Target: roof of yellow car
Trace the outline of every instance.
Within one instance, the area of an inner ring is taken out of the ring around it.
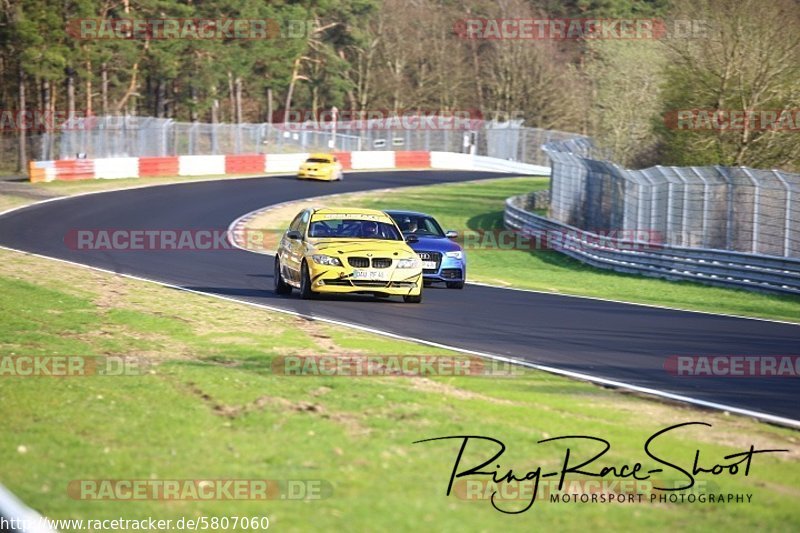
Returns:
[[[328,159],[332,161],[334,157],[334,155],[333,154],[325,153],[313,153],[309,155],[309,159],[312,158],[321,158]]]
[[[333,208],[324,207],[315,210],[313,214],[315,215],[336,214],[346,214],[369,215],[378,216],[388,218],[388,215],[381,211],[373,209],[341,207]]]

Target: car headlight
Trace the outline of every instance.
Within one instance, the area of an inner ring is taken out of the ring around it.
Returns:
[[[341,262],[338,258],[326,255],[320,254],[316,254],[312,256],[313,261],[318,264],[332,266],[342,266]]]
[[[420,268],[420,260],[411,258],[409,259],[400,259],[397,263],[397,268],[402,269]]]
[[[463,259],[463,252],[461,251],[449,251],[445,253],[445,256],[450,258],[459,259],[459,260]]]

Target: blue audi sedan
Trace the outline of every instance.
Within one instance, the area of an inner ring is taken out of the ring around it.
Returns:
[[[385,211],[395,221],[403,233],[409,246],[417,253],[423,263],[423,279],[426,284],[434,282],[445,282],[448,288],[457,289],[463,289],[466,277],[466,256],[461,246],[452,240],[459,236],[454,230],[445,232],[433,217],[423,213],[408,211]]]

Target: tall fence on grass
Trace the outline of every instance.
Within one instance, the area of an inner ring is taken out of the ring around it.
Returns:
[[[761,170],[742,167],[705,166],[701,167],[670,167],[658,166],[640,170],[630,170],[598,158],[597,151],[586,137],[548,143],[542,148],[550,155],[552,171],[550,216],[553,220],[588,231],[610,231],[624,229],[641,229],[660,234],[666,245],[680,247],[725,250],[752,254],[800,258],[800,175],[773,170]]]
[[[73,118],[57,130],[30,137],[32,159],[45,160],[84,157],[88,158],[271,153],[330,151],[392,150],[396,151],[413,150],[470,153],[531,164],[547,165],[549,160],[542,148],[543,144],[572,138],[574,134],[521,126],[521,121],[500,122],[477,120],[457,120],[449,127],[432,126],[419,117],[403,117],[403,121],[370,120],[320,124],[306,123],[217,124],[182,122],[161,118],[129,116]]]

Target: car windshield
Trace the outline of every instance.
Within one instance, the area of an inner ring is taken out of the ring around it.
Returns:
[[[434,218],[422,215],[393,215],[393,218],[400,228],[402,232],[406,235],[412,234],[422,236],[445,237],[444,232]]]
[[[395,241],[403,239],[395,227],[390,223],[372,220],[356,219],[337,219],[318,220],[312,222],[309,227],[308,236],[312,238],[334,238],[357,239],[371,239],[390,240]]]
[[[305,161],[308,163],[329,163],[332,161],[331,160],[323,158],[309,158]]]

